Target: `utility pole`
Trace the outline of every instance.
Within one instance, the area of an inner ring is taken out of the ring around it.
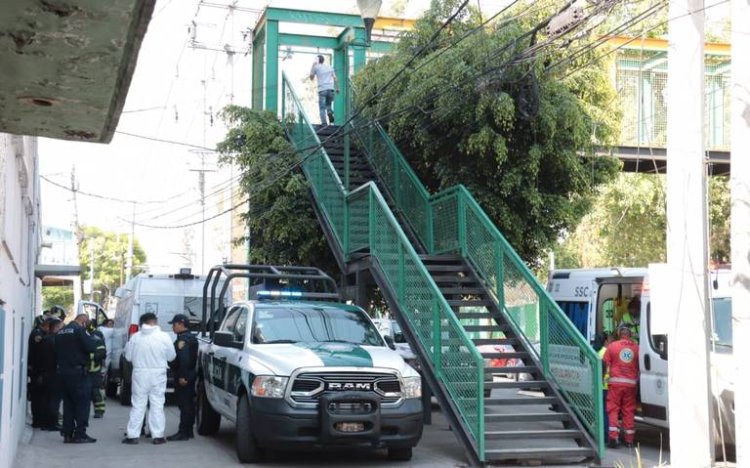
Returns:
[[[206,225],[206,208],[205,185],[205,176],[206,172],[216,172],[212,169],[206,169],[205,164],[206,155],[210,152],[206,151],[193,151],[200,155],[201,161],[201,169],[191,169],[190,171],[199,173],[199,188],[201,200],[202,215],[201,220],[201,273],[205,272],[205,243],[206,235],[205,237]]]
[[[669,405],[671,466],[711,467],[713,462],[712,397],[709,376],[710,311],[708,299],[707,250],[707,218],[704,125],[704,0],[669,0],[669,18],[667,146],[667,261],[680,287],[675,291],[668,345],[668,395]]]
[[[732,100],[731,117],[731,237],[733,289],[732,298],[733,351],[737,368],[734,393],[734,410],[736,457],[737,466],[750,466],[750,365],[747,358],[750,354],[750,136],[750,64],[750,5],[747,0],[732,0],[731,19],[731,54]]]
[[[71,188],[74,210],[73,214],[74,218],[74,225],[76,244],[76,246],[79,256],[83,239],[83,234],[80,226],[77,199],[78,183],[75,174],[75,166],[72,166],[71,171]],[[80,285],[78,293],[78,297],[83,297],[83,281],[80,281]]]
[[[89,267],[90,289],[89,301],[94,301],[94,266],[95,254],[94,243],[92,238],[90,238],[88,243],[89,245],[90,264]]]
[[[134,244],[134,231],[135,223],[136,205],[133,201],[133,209],[132,214],[131,227],[128,240],[128,250],[126,268],[126,282],[130,280],[132,275],[133,269],[134,260],[133,256]]]

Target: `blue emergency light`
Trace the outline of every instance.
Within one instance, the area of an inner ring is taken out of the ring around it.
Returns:
[[[302,291],[271,290],[260,290],[262,291],[257,291],[256,295],[258,299],[273,298],[302,298]]]

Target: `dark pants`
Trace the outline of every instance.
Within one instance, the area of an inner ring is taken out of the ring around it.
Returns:
[[[32,427],[39,428],[43,427],[45,424],[45,411],[46,403],[48,399],[48,395],[44,384],[42,375],[36,374],[29,377],[31,381],[28,388],[32,415]]]
[[[91,387],[88,375],[83,369],[65,369],[59,371],[59,375],[60,385],[63,403],[63,434],[67,436],[74,436],[76,437],[85,435],[90,412],[91,398]]]
[[[45,412],[44,425],[49,428],[57,427],[58,423],[61,400],[59,385],[59,380],[55,372],[49,372],[45,374],[44,380],[47,394],[47,396]]]
[[[106,407],[106,399],[104,389],[104,375],[100,372],[96,372],[94,373],[89,373],[89,376],[91,388],[91,400],[93,404],[95,414],[104,414]]]
[[[178,407],[180,410],[180,422],[178,432],[187,435],[192,436],[195,416],[195,381],[189,381],[187,385],[183,386],[176,384],[175,391],[175,396]]]

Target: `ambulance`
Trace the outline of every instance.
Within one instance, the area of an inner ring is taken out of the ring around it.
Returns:
[[[652,310],[648,268],[602,268],[598,269],[564,269],[551,271],[547,287],[547,291],[583,336],[598,350],[601,346],[601,333],[614,331],[627,312],[629,303],[633,297],[640,297],[640,314],[635,314],[634,320],[638,325],[637,335],[640,351],[639,420],[659,427],[668,428],[668,338],[667,334],[652,332],[655,321],[659,319],[659,310]],[[711,316],[712,333],[711,352],[712,390],[714,398],[714,413],[717,443],[722,439],[729,444],[734,444],[734,383],[736,379],[736,367],[732,350],[732,315],[730,281],[730,269],[719,269],[710,272]]]

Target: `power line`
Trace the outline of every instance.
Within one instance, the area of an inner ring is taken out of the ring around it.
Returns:
[[[66,186],[54,181],[43,175],[39,177],[48,183],[57,187],[73,193],[95,198],[113,202],[124,203],[157,204],[166,202],[164,200],[138,200],[124,199],[82,191],[75,186],[75,188],[69,187]]]
[[[141,135],[131,133],[122,131],[116,131],[115,133],[132,137],[151,141],[182,146],[198,149],[215,152],[215,148],[211,148],[204,146],[183,142],[163,139]]]

